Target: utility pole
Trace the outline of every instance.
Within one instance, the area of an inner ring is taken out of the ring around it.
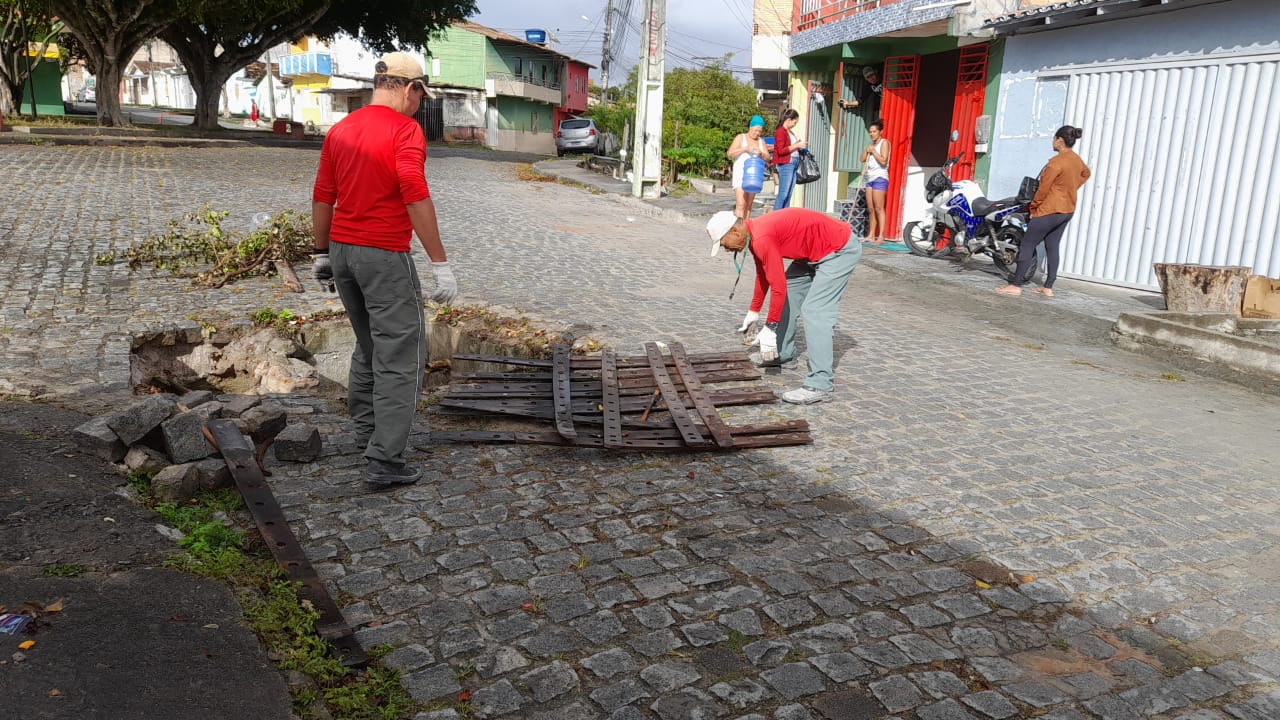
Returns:
[[[638,198],[657,199],[661,194],[661,158],[666,25],[666,0],[646,0],[640,57],[638,66],[636,124],[632,161],[633,167],[633,195]]]
[[[266,87],[269,98],[269,118],[272,124],[277,120],[273,77],[271,55],[271,47],[266,50]]]
[[[155,80],[155,76],[153,54],[153,47],[154,39],[147,41],[148,72],[149,76],[151,104],[152,108],[158,107],[157,98],[157,89]]]
[[[30,119],[35,120],[38,116],[35,87],[34,68],[41,58],[37,58],[33,64],[31,46],[28,35],[28,21],[22,1],[18,1],[18,12],[20,17],[22,40],[27,67],[27,84],[30,89]],[[19,88],[19,97],[13,100],[16,104],[15,112],[20,115],[20,107],[22,103],[21,88]]]
[[[611,62],[611,55],[612,27],[614,11],[614,0],[607,0],[601,62],[601,83],[602,87],[601,96],[602,103],[608,104],[609,73]]]

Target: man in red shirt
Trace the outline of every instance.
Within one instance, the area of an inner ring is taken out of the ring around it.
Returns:
[[[427,361],[420,282],[409,245],[414,232],[431,262],[436,288],[432,301],[449,304],[457,296],[457,285],[440,238],[436,215],[425,177],[426,142],[420,125],[412,118],[426,93],[426,79],[420,62],[411,55],[397,51],[376,62],[372,102],[339,122],[326,134],[313,191],[313,219],[315,239],[315,277],[331,291],[338,291],[357,339],[349,372],[348,407],[359,442],[365,446],[366,482],[375,488],[416,482],[422,469],[405,465],[404,453],[416,410],[422,376]]]
[[[751,359],[760,366],[789,368],[795,366],[797,319],[804,318],[809,370],[802,387],[782,394],[783,401],[796,404],[812,404],[833,398],[834,331],[840,301],[863,250],[860,242],[852,240],[852,228],[847,224],[816,211],[803,208],[786,208],[744,221],[728,211],[717,212],[706,225],[712,241],[712,256],[722,248],[737,252],[749,249],[756,266],[755,291],[740,332],[746,332],[759,318],[767,292],[771,294],[768,316],[757,336],[761,354]],[[784,270],[783,259],[792,261]]]

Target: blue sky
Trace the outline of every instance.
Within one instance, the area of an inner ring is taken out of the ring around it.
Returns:
[[[752,9],[752,0],[667,0],[668,30],[667,70],[677,67],[696,67],[710,59],[731,53],[730,64],[740,80],[749,80]],[[552,37],[551,47],[596,66],[600,64],[606,0],[477,0],[479,13],[471,18],[476,22],[523,38],[523,29],[536,28],[545,29]],[[644,0],[614,0],[615,13],[630,5],[629,26],[624,27],[619,17],[615,16],[614,35],[622,34],[623,46],[614,52],[615,61],[611,73],[610,84],[615,85],[626,77],[627,72],[635,63],[639,55],[638,36]],[[597,69],[591,76],[599,82]]]

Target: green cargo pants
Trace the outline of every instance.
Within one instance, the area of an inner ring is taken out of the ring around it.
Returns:
[[[809,371],[804,382],[805,386],[818,390],[833,390],[834,334],[840,301],[847,287],[849,276],[856,267],[862,255],[862,244],[852,235],[843,248],[818,261],[795,260],[786,268],[787,296],[780,319],[779,344],[779,357],[788,359],[796,356],[797,321],[803,318],[808,356]]]
[[[356,337],[356,346],[352,353],[348,389],[348,407],[359,442],[367,441],[365,458],[402,464],[417,405],[422,378],[427,360],[420,281],[411,254],[334,241],[330,246],[330,257],[336,286]]]

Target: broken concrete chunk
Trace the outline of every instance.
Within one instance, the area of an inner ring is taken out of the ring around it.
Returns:
[[[144,446],[136,446],[129,449],[124,458],[124,463],[130,471],[153,474],[158,473],[171,464],[166,454],[160,452]]]
[[[171,465],[163,470],[152,479],[152,487],[155,498],[162,502],[183,503],[193,498],[200,488],[198,471],[194,464]]]
[[[164,438],[165,451],[174,463],[184,463],[207,458],[214,448],[206,441],[203,432],[204,419],[199,413],[189,412],[175,415],[161,424],[161,428]]]
[[[176,408],[172,397],[163,395],[150,395],[135,402],[121,412],[108,416],[107,423],[125,445],[132,445],[142,439],[175,412]]]
[[[108,416],[102,416],[90,420],[75,429],[73,433],[78,446],[86,452],[109,462],[118,462],[127,455],[128,448],[108,425]]]
[[[262,398],[254,395],[233,395],[230,400],[225,403],[224,417],[239,417],[249,410],[259,406],[262,402]]]
[[[229,469],[223,460],[215,459],[207,459],[191,464],[195,467],[197,478],[197,484],[200,490],[215,490],[232,487],[234,483]]]
[[[287,414],[283,406],[278,403],[271,402],[262,404],[247,411],[240,416],[248,425],[248,433],[256,444],[260,444],[278,435],[287,426]]]
[[[319,431],[313,426],[297,423],[288,426],[276,436],[273,446],[276,458],[282,461],[303,462],[310,462],[319,457],[322,449],[322,443]]]
[[[190,411],[192,413],[200,416],[206,421],[223,417],[225,409],[224,404],[216,401],[203,403]]]

